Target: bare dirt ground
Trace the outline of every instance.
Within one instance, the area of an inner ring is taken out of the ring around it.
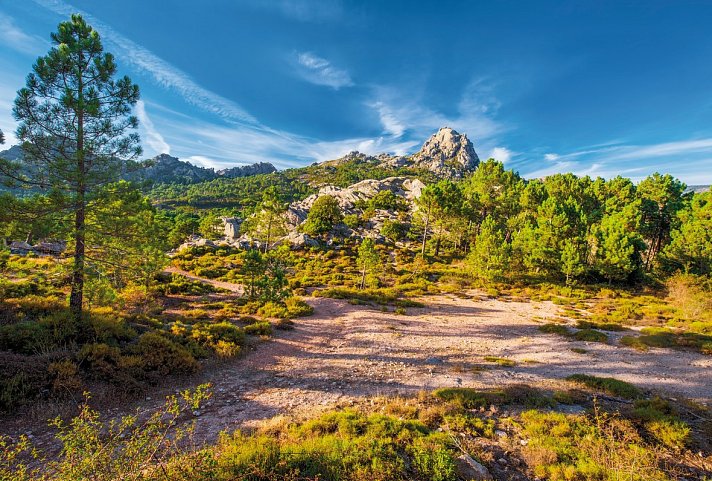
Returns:
[[[203,278],[196,276],[189,272],[170,265],[163,271],[168,273],[181,275],[191,280],[200,282],[211,285],[215,287],[233,292],[240,295],[244,294],[244,289],[242,285],[226,282]]]
[[[708,404],[712,399],[712,358],[690,352],[656,349],[643,353],[616,344],[622,333],[611,333],[612,342],[608,344],[573,341],[557,335],[540,333],[537,328],[544,319],[558,317],[558,308],[551,303],[517,302],[486,298],[474,293],[464,298],[447,295],[423,298],[426,308],[408,308],[406,316],[384,311],[374,307],[350,305],[347,301],[321,298],[307,300],[316,309],[313,316],[296,320],[293,331],[277,331],[273,339],[257,343],[243,357],[209,365],[196,377],[174,383],[137,402],[109,410],[114,415],[159,407],[166,394],[204,382],[213,383],[213,398],[199,411],[196,436],[201,441],[214,440],[220,431],[247,427],[279,414],[302,414],[335,406],[344,406],[374,395],[411,395],[423,390],[454,386],[491,388],[511,383],[556,387],[566,375],[578,373],[615,377],[667,395],[682,395]],[[512,367],[502,367],[484,360],[485,356],[505,357],[518,363]],[[573,352],[572,348],[586,349],[584,354]]]

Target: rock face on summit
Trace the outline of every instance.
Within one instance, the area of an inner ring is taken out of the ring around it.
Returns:
[[[443,127],[425,142],[420,151],[412,156],[413,165],[432,171],[441,176],[458,178],[471,171],[475,170],[479,163],[479,157],[475,151],[472,143],[465,134],[461,134],[448,127]]]

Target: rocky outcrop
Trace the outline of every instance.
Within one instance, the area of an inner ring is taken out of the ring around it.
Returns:
[[[34,245],[32,245],[24,241],[14,241],[9,244],[9,249],[12,254],[22,255],[26,255],[31,253],[42,256],[50,256],[59,257],[65,252],[67,243],[64,241],[41,241]]]
[[[229,168],[216,171],[216,175],[227,178],[232,178],[245,177],[254,175],[267,174],[274,172],[277,170],[271,163],[260,162],[254,164],[243,166]]]
[[[23,159],[24,154],[21,145],[14,145],[8,149],[0,152],[0,158],[10,161],[15,162]]]
[[[238,239],[240,235],[240,228],[243,221],[239,218],[235,217],[222,217],[221,219],[224,225],[224,232],[225,238],[229,241]]]
[[[384,153],[373,156],[354,151],[338,159],[323,162],[319,165],[334,167],[347,163],[364,163],[379,164],[384,167],[397,168],[411,168],[428,170],[440,177],[455,178],[462,178],[468,173],[474,171],[479,164],[479,158],[472,143],[465,134],[461,134],[448,127],[443,127],[426,141],[418,152],[409,156],[400,156]]]
[[[147,180],[159,183],[174,183],[185,184],[211,180],[215,179],[217,176],[213,169],[206,169],[178,159],[167,154],[161,154],[144,162],[145,166],[127,175],[128,180]]]
[[[466,134],[461,134],[448,127],[443,127],[426,141],[418,152],[411,157],[413,167],[424,168],[441,176],[458,178],[469,172],[474,171],[479,164],[479,158],[474,149],[472,142],[468,139]]]
[[[345,188],[338,187],[329,185],[321,188],[318,193],[312,195],[301,201],[290,204],[287,211],[287,221],[293,228],[305,221],[309,211],[317,198],[326,195],[333,196],[338,202],[344,214],[356,214],[356,205],[361,202],[366,202],[382,190],[390,190],[396,195],[411,201],[420,196],[422,190],[425,186],[420,180],[401,177],[390,177],[382,180],[375,180],[371,179],[362,181]]]

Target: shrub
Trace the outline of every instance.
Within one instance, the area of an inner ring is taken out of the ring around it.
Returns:
[[[574,374],[566,378],[567,380],[581,384],[593,389],[604,391],[612,395],[628,399],[634,399],[642,397],[642,391],[635,386],[627,382],[608,377],[599,377],[583,374]]]
[[[267,336],[272,336],[272,326],[270,322],[265,321],[263,322],[257,322],[244,327],[245,333],[252,335]]]
[[[147,332],[140,336],[135,349],[142,359],[142,367],[147,371],[152,371],[160,375],[166,375],[176,373],[192,373],[198,370],[200,366],[190,353],[182,346],[155,332]]]
[[[0,326],[0,349],[10,351],[21,354],[37,354],[50,340],[50,332],[36,321],[26,321],[18,323],[4,326]]]
[[[113,313],[99,314],[91,313],[90,322],[93,333],[93,338],[96,342],[111,343],[117,343],[123,341],[129,341],[135,339],[137,335],[136,331],[128,325],[124,319]]]
[[[279,303],[271,301],[267,302],[258,309],[257,314],[263,317],[272,318],[289,318],[289,312],[287,308],[283,303]]]
[[[675,449],[682,449],[690,442],[690,428],[685,422],[668,418],[663,418],[646,423],[645,427],[659,442],[668,447]]]
[[[434,391],[433,394],[437,397],[446,401],[454,403],[466,409],[482,408],[492,404],[504,403],[504,394],[501,392],[485,392],[476,390],[469,388],[442,388]]]
[[[54,378],[52,385],[52,391],[59,394],[69,394],[80,391],[83,385],[79,372],[78,366],[70,360],[66,359],[50,363],[48,367],[48,371]]]
[[[564,325],[560,324],[551,323],[547,323],[538,327],[538,331],[545,333],[556,334],[564,336],[570,335],[571,333],[568,327]]]
[[[78,357],[80,361],[89,371],[93,377],[110,381],[115,381],[120,364],[121,356],[121,352],[118,347],[110,346],[104,343],[91,343],[83,346],[79,352]]]
[[[604,343],[608,342],[608,337],[605,333],[592,329],[582,329],[573,334],[574,339],[579,341],[594,342],[600,342]]]
[[[312,306],[311,306],[303,300],[297,297],[289,297],[284,302],[289,315],[289,317],[303,317],[308,316],[313,314],[314,310]]]
[[[649,348],[639,337],[635,336],[623,336],[620,340],[621,344],[625,346],[630,347],[642,352],[645,352],[649,350]]]
[[[578,320],[576,327],[580,329],[595,329],[607,331],[624,331],[627,329],[625,327],[618,323],[603,322],[603,323],[589,321],[583,320]]]
[[[46,356],[29,356],[4,352],[0,352],[0,411],[8,412],[37,398],[40,393],[51,385],[51,375],[47,368],[52,359]]]
[[[511,359],[493,356],[484,356],[484,361],[491,362],[503,367],[512,367],[516,366],[516,361]]]

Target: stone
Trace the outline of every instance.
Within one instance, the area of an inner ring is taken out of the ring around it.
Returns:
[[[455,459],[455,464],[459,475],[467,481],[490,481],[494,479],[487,468],[467,454],[463,454]]]
[[[242,219],[235,217],[221,217],[224,227],[224,233],[226,240],[231,241],[237,240],[240,236],[240,227],[242,223]]]

